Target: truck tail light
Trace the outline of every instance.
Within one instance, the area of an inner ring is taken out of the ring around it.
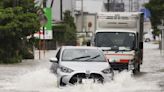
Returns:
[[[130,61],[127,59],[120,59],[120,63],[128,63]]]

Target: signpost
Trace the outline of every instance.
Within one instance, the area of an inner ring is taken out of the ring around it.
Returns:
[[[160,47],[161,51],[161,54],[164,55],[164,20],[162,18],[162,25],[157,26],[157,28],[161,30],[161,49]]]
[[[47,18],[47,22],[44,27],[44,39],[53,39],[52,25],[52,15],[51,8],[44,8],[45,15]]]
[[[164,54],[164,29],[162,29],[161,38],[161,52],[163,56]]]
[[[40,23],[42,27],[40,28],[39,32],[35,33],[34,36],[35,37],[39,38],[39,60],[40,58],[40,53],[41,45],[43,46],[44,50],[44,56],[45,54],[45,49],[46,45],[45,44],[45,40],[48,40],[53,39],[52,24],[52,8],[54,0],[52,0],[51,5],[50,7],[47,7],[47,0],[39,0],[39,2],[40,2],[39,5],[35,5],[38,6],[40,6],[38,7],[43,8],[38,10],[37,13],[39,17]],[[34,0],[35,2],[38,1],[38,0]],[[41,10],[43,9],[43,11]]]
[[[52,13],[51,8],[44,8],[44,16],[42,13],[41,16],[40,20],[41,18],[40,22],[42,26],[42,27],[39,32],[39,33],[43,32],[43,34],[39,34],[39,40],[40,39],[44,40],[45,39],[53,39],[52,25]],[[34,37],[38,37],[36,33],[36,36]]]

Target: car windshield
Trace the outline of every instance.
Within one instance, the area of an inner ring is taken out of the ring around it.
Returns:
[[[117,51],[126,51],[133,50],[135,47],[135,42],[136,38],[135,40],[135,35],[134,33],[124,32],[100,32],[96,34],[95,41],[95,45],[98,47],[104,47],[106,48],[107,46],[108,50]]]
[[[102,52],[96,49],[65,49],[62,54],[62,61],[81,61],[85,62],[83,61],[92,62],[104,62],[105,60],[105,58]]]

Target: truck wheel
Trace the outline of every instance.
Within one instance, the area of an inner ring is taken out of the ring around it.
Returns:
[[[137,68],[137,71],[140,72],[140,63]]]
[[[137,65],[138,66],[134,69],[133,70],[133,74],[135,74],[139,72],[140,72],[140,65],[141,64]]]
[[[136,71],[138,70],[134,69],[132,70],[133,74],[136,74],[138,72]]]

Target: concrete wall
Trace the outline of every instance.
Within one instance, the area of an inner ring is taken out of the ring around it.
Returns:
[[[80,15],[75,15],[76,22],[77,32],[86,32],[84,31],[90,32],[94,32],[96,28],[95,24],[96,26],[96,14],[94,13],[91,14],[87,13],[89,14],[84,14],[84,29],[82,29],[82,16]],[[88,23],[91,22],[92,26],[90,27],[88,27]]]

